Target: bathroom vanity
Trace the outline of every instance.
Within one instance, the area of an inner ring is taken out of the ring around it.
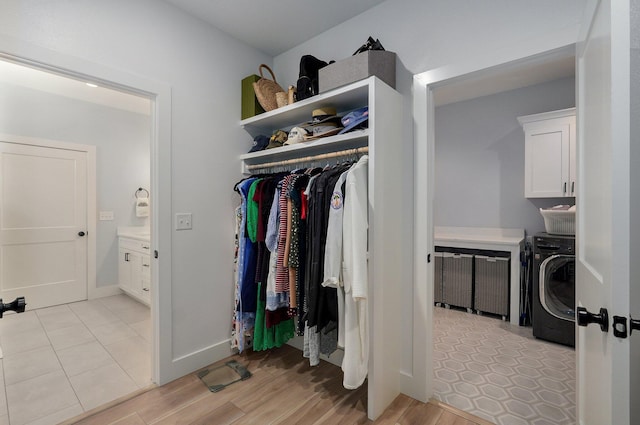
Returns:
[[[119,249],[119,258],[118,262],[119,276],[119,287],[128,295],[150,307],[151,277],[150,269],[151,264],[150,245],[150,234],[148,228],[140,227],[118,227]]]

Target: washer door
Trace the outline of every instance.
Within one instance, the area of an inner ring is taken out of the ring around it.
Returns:
[[[541,304],[546,311],[555,317],[564,320],[571,321],[575,321],[575,255],[567,255],[560,254],[553,255],[545,259],[540,266],[539,285],[539,295]]]

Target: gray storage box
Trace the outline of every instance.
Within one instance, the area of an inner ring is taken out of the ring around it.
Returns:
[[[471,311],[473,300],[473,255],[444,252],[443,256],[443,297],[445,305],[460,307],[464,307]]]
[[[440,304],[444,303],[443,288],[443,252],[435,252],[434,255],[435,266],[434,285],[434,303]]]
[[[374,50],[364,52],[336,62],[325,67],[319,70],[319,92],[322,93],[332,89],[358,81],[374,75],[391,87],[395,89],[396,73],[396,54],[393,52]]]
[[[505,321],[509,313],[509,258],[504,258],[475,255],[475,285],[474,308],[480,312],[484,312],[502,315]]]

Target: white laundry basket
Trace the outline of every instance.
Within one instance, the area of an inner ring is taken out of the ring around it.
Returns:
[[[546,232],[550,234],[565,235],[575,235],[575,211],[563,210],[547,210],[540,208],[540,212],[544,220]]]

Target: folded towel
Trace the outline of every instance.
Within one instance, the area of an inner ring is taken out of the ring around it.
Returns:
[[[138,197],[140,198],[136,198],[136,216],[139,217],[147,217],[149,216],[149,212],[150,206],[149,198],[145,197]]]
[[[570,206],[568,205],[557,205],[550,208],[545,208],[548,210],[569,210],[570,208]]]

